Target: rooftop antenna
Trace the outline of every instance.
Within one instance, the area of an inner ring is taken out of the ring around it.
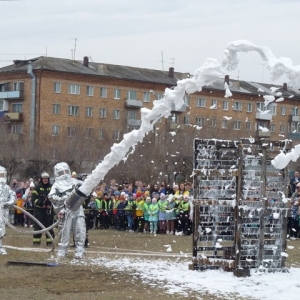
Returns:
[[[169,59],[173,61],[171,61],[171,65],[174,69],[174,64],[175,58],[171,58]]]
[[[160,61],[162,64],[162,71],[164,71],[164,62],[163,53],[161,50],[161,54],[162,60]]]
[[[76,52],[77,38],[69,38],[74,40],[74,49],[71,50],[72,54],[72,60],[75,60]]]

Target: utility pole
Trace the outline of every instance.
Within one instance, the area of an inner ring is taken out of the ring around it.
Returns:
[[[170,58],[171,62],[170,64],[172,65],[170,66],[174,68],[174,64],[175,58]]]

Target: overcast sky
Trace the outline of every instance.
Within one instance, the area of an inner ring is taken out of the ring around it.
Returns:
[[[75,58],[80,59],[88,55],[92,61],[146,68],[166,70],[173,65],[176,71],[192,73],[203,64],[206,58],[217,58],[221,63],[226,43],[237,40],[248,40],[258,45],[270,47],[276,57],[282,56],[291,58],[296,66],[300,63],[300,41],[298,37],[300,4],[300,0],[149,0],[25,0],[7,1],[0,0],[0,8],[1,14],[0,67],[10,64],[15,59],[27,59],[43,55],[73,59],[76,40],[76,47]],[[271,79],[265,66],[257,53],[241,54],[238,70],[229,74],[231,78],[271,83]],[[286,77],[274,83],[289,82]]]

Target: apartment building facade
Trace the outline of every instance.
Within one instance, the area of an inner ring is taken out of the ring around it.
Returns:
[[[111,144],[122,140],[123,134],[139,127],[141,123],[140,108],[145,107],[151,109],[153,101],[162,97],[166,87],[171,88],[176,85],[177,81],[190,75],[176,72],[171,67],[168,72],[154,70],[89,62],[87,56],[81,61],[47,57],[39,57],[30,60],[14,61],[14,64],[0,69],[0,118],[5,121],[10,133],[23,142],[38,145],[46,142],[50,144],[57,139],[69,140],[79,135],[100,141],[109,140]],[[169,118],[159,121],[156,126],[157,132],[156,137],[158,144],[164,141],[162,137],[172,138],[169,132],[176,131],[176,137],[181,136],[186,149],[191,148],[194,137],[201,138],[234,139],[250,137],[267,138],[273,140],[292,139],[296,144],[300,137],[300,116],[298,106],[300,98],[299,90],[288,87],[286,83],[282,86],[233,80],[226,76],[210,86],[204,86],[201,92],[185,96],[185,105],[179,109],[173,109]],[[232,96],[225,97],[224,82],[228,84]],[[274,100],[266,106],[264,96],[274,96]]]

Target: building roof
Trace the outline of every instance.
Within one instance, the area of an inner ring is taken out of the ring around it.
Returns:
[[[168,86],[175,86],[178,80],[186,78],[191,75],[187,73],[174,72],[173,78],[170,76],[169,71],[165,71],[150,69],[118,65],[100,63],[92,62],[88,62],[88,67],[84,66],[82,61],[67,59],[41,56],[28,60],[18,60],[14,61],[14,64],[1,68],[0,69],[0,73],[23,72],[27,72],[27,65],[31,60],[32,64],[33,70],[48,70],[58,72],[98,76],[145,82],[148,83],[156,83]],[[282,97],[289,98],[300,99],[300,94],[299,90],[289,87],[285,90],[282,86],[275,84],[268,84],[246,81],[242,81],[229,79],[229,88],[231,92],[258,95],[276,95],[276,93],[282,93]],[[204,90],[215,90],[224,91],[224,78],[219,79],[211,85],[203,87]],[[274,92],[270,89],[273,87],[279,88]]]

